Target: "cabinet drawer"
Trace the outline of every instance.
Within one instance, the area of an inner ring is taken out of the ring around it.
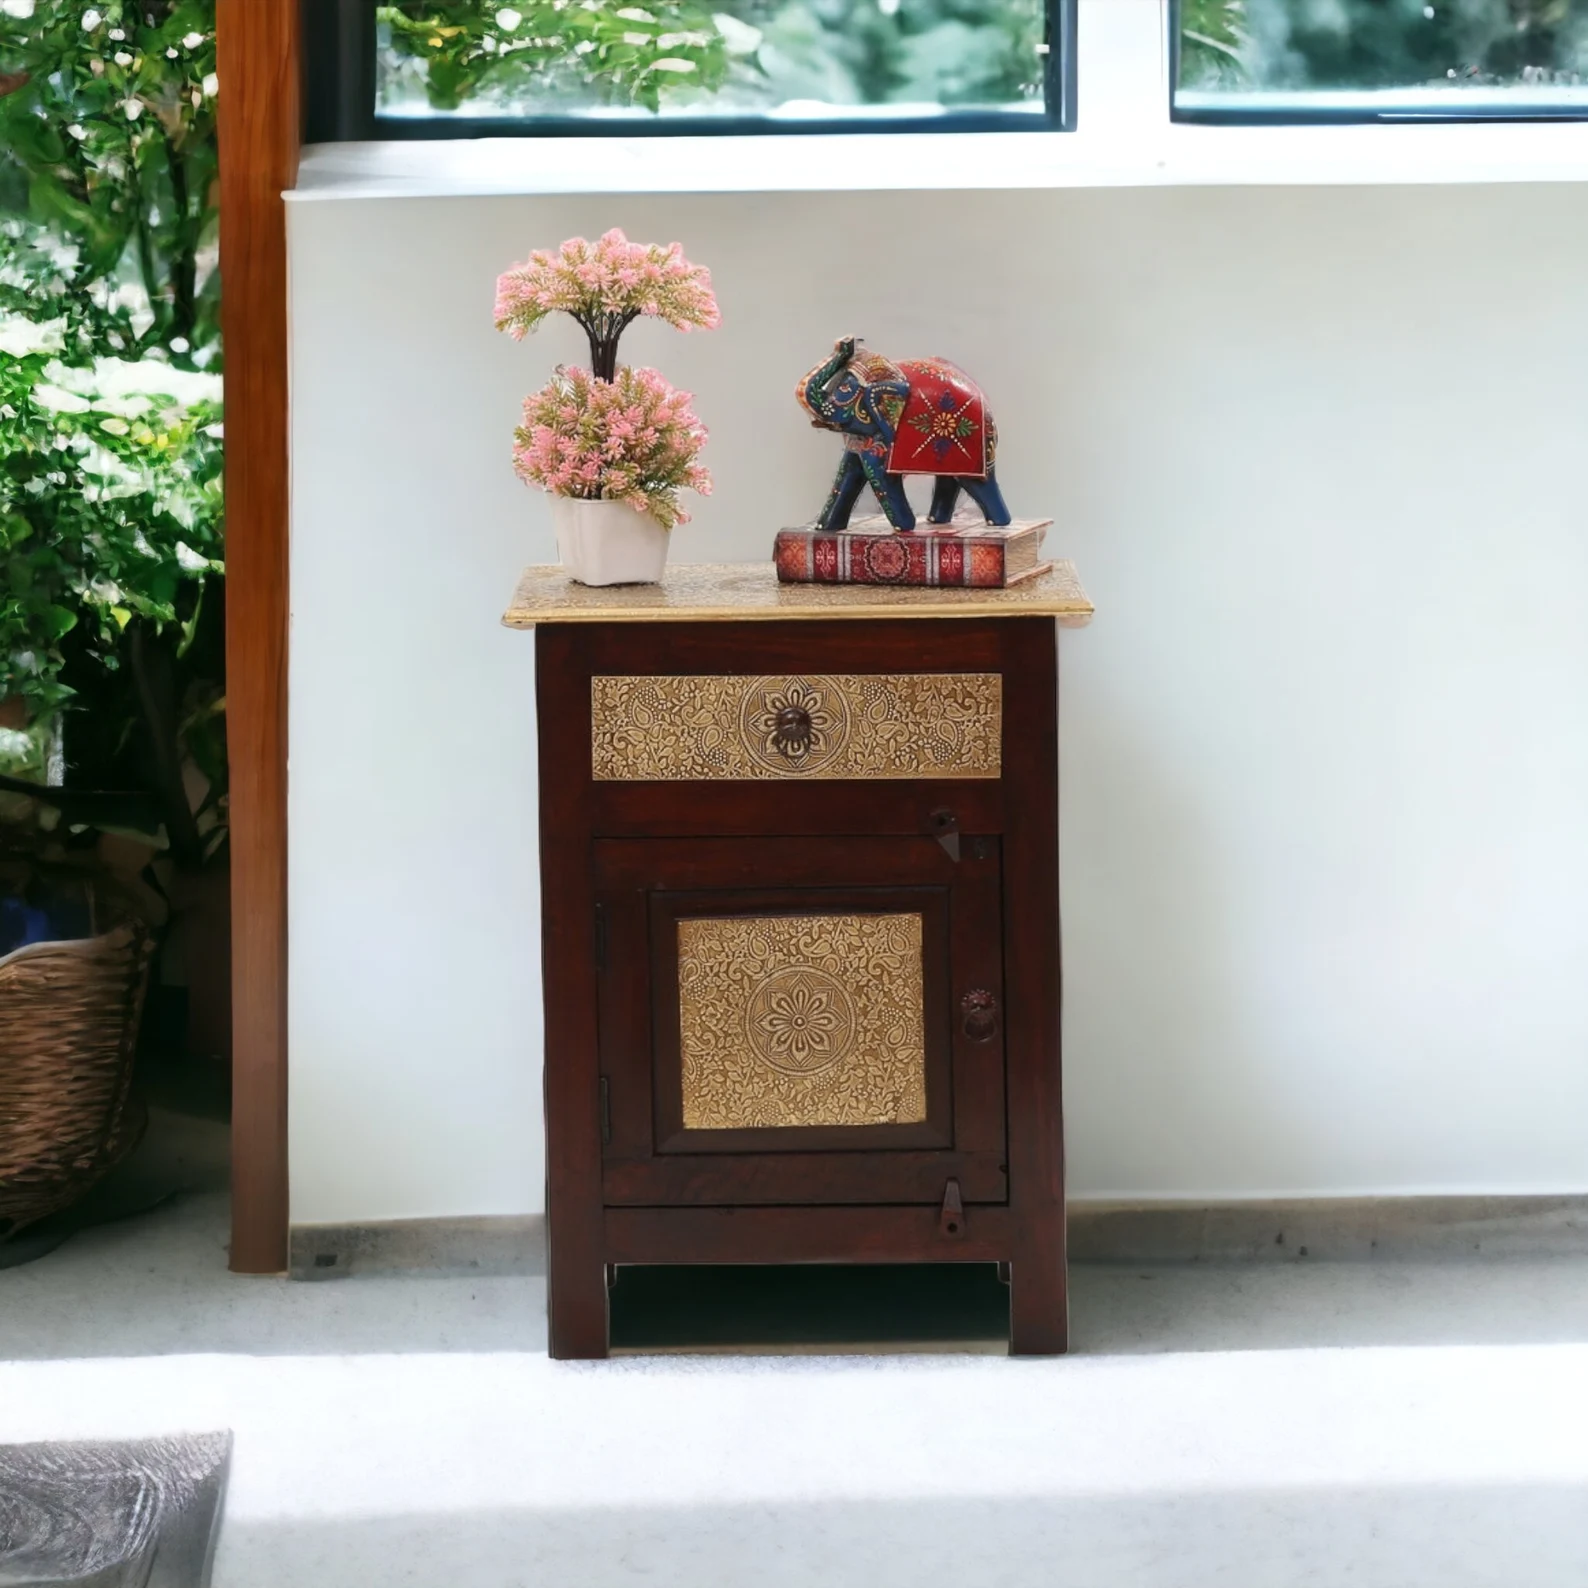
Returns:
[[[591,677],[591,763],[594,782],[670,782],[997,779],[1001,773],[1002,677],[996,672],[916,672],[904,673],[597,675]]]

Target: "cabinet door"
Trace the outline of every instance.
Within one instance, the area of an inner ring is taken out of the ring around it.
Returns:
[[[1006,1201],[1000,856],[996,837],[962,835],[957,860],[931,838],[606,840],[594,845],[602,948],[600,1035],[605,1200],[613,1205],[941,1203],[952,1179],[965,1203]]]

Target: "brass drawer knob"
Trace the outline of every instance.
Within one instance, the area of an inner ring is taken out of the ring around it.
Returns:
[[[966,993],[961,1000],[961,1008],[963,1015],[962,1031],[968,1040],[979,1043],[990,1041],[997,1033],[997,1000],[991,992],[984,989],[975,989]]]
[[[773,729],[772,742],[778,753],[789,760],[807,755],[811,747],[813,738],[813,721],[810,713],[804,706],[787,703],[776,712]]]

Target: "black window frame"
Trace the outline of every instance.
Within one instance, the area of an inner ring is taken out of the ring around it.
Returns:
[[[1168,87],[1170,122],[1210,126],[1284,126],[1524,123],[1556,123],[1588,120],[1588,106],[1555,110],[1540,108],[1525,109],[1495,105],[1445,109],[1425,107],[1404,109],[1339,106],[1299,106],[1292,104],[1181,107],[1179,103],[1183,0],[1170,0],[1167,7],[1169,80]]]
[[[308,142],[429,140],[498,137],[578,137],[795,136],[849,134],[1047,132],[1073,131],[1076,123],[1076,41],[1078,0],[1044,0],[1050,20],[1045,70],[1045,108],[1041,111],[953,111],[930,117],[845,117],[784,119],[769,115],[636,117],[623,120],[565,115],[503,118],[470,116],[386,117],[376,112],[375,47],[375,0],[301,0],[305,62],[305,138]]]

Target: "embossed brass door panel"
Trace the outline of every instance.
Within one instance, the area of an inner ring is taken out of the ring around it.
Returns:
[[[681,1124],[686,1131],[924,1124],[927,1119],[925,912],[919,909],[884,914],[871,899],[867,910],[675,918],[676,935]]]
[[[949,900],[944,888],[761,891],[749,897],[706,892],[657,892],[649,901],[655,1044],[655,1135],[658,1151],[720,1151],[747,1143],[773,1151],[831,1141],[834,1145],[952,1146],[952,1083],[948,1021]]]
[[[957,863],[932,839],[719,840],[708,846],[668,840],[609,841],[595,845],[605,948],[600,1039],[607,1100],[604,1189],[613,1204],[776,1202],[940,1202],[951,1178],[967,1201],[1002,1202],[1006,1197],[999,859],[997,840],[966,834]]]

